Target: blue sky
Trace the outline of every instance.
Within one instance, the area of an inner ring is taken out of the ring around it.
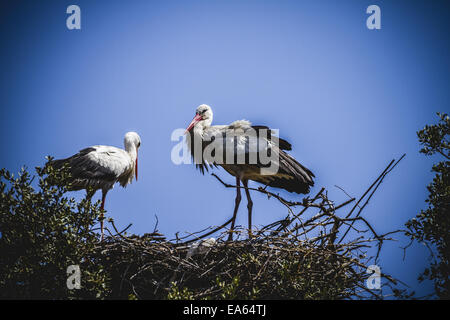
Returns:
[[[159,220],[159,230],[170,238],[177,232],[191,232],[224,222],[231,216],[234,203],[234,191],[225,188],[208,174],[203,176],[191,165],[173,165],[169,156],[175,143],[170,140],[172,130],[187,127],[198,104],[207,103],[213,108],[215,124],[226,124],[241,118],[280,129],[280,136],[293,143],[292,155],[314,172],[317,178],[312,194],[326,186],[330,198],[340,203],[348,197],[334,185],[339,185],[354,197],[360,196],[390,161],[406,153],[406,157],[386,179],[363,214],[380,233],[398,229],[425,206],[426,186],[432,179],[431,164],[439,159],[420,155],[416,132],[426,124],[436,122],[435,111],[449,112],[449,37],[450,12],[445,2],[433,1],[207,1],[91,1],[3,1],[0,7],[0,144],[3,151],[0,155],[0,166],[16,172],[24,165],[30,169],[43,164],[45,156],[66,157],[87,146],[101,144],[122,147],[124,133],[133,129],[140,134],[142,141],[139,157],[139,181],[124,189],[117,186],[108,194],[106,209],[120,227],[133,223],[130,231],[139,234],[153,230],[156,214]],[[432,291],[429,283],[417,284],[416,277],[428,263],[428,253],[424,246],[414,245],[408,251],[404,261],[401,247],[409,241],[399,236],[397,242],[385,244],[380,263],[382,270],[406,282],[421,295]],[[254,224],[260,226],[286,216],[287,210],[275,201],[254,193]],[[373,3],[381,7],[382,30],[367,30],[365,9]],[[81,7],[81,30],[67,30],[66,25],[66,7],[75,3]],[[240,209],[237,224],[247,224],[245,200]],[[235,180],[222,170],[215,170],[227,183]],[[281,191],[282,196],[296,200],[296,195]],[[73,194],[80,199],[82,192]]]

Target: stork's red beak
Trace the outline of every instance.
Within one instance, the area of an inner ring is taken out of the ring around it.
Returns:
[[[185,134],[189,132],[195,125],[197,123],[202,120],[202,117],[198,114],[197,113],[189,125],[186,129]]]
[[[135,168],[135,178],[137,182],[138,179],[138,159],[136,155]]]

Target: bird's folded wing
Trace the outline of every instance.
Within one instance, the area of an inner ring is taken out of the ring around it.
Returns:
[[[89,148],[81,150],[79,153],[70,158],[69,164],[72,170],[72,174],[77,178],[91,179],[114,180],[118,178],[123,173],[123,169],[131,166],[130,160],[128,154],[124,151],[115,147],[105,146],[94,146]]]

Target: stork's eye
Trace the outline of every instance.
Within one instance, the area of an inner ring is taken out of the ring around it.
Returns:
[[[139,142],[137,146],[139,148],[141,144],[141,142]]]
[[[204,114],[207,110],[206,109],[202,111],[201,114]]]

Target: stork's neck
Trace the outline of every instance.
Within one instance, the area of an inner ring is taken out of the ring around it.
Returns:
[[[125,143],[125,149],[126,151],[129,155],[133,162],[135,161],[137,157],[137,153],[136,146],[132,143]]]
[[[207,119],[200,121],[193,127],[194,135],[198,135],[203,136],[204,131],[211,126],[212,120],[213,119]]]

